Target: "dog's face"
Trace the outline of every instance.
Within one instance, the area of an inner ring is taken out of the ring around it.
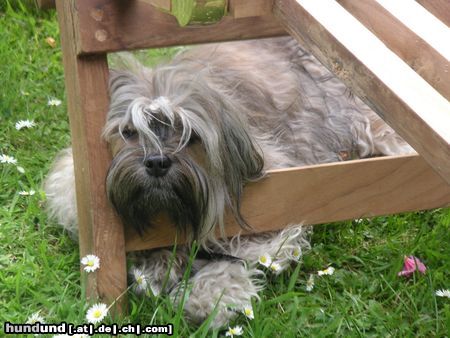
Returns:
[[[150,225],[157,214],[163,212],[181,229],[188,229],[191,238],[203,239],[216,224],[223,225],[223,215],[226,207],[230,208],[240,223],[246,225],[239,213],[239,202],[244,182],[261,176],[263,165],[262,157],[250,135],[249,130],[237,104],[227,99],[227,94],[207,82],[207,78],[193,74],[187,70],[174,66],[160,68],[153,71],[143,70],[138,74],[126,72],[112,72],[110,85],[111,105],[104,134],[113,154],[113,160],[107,176],[107,194],[112,204],[127,226],[133,226],[141,233]]]

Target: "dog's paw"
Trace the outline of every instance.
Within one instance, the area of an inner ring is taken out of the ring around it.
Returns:
[[[170,290],[179,283],[183,276],[188,260],[188,256],[184,248],[179,248],[174,255],[172,250],[163,249],[145,253],[134,257],[135,264],[133,266],[130,270],[131,281],[136,283],[140,275],[145,279],[146,288],[135,288],[136,293],[143,293],[149,289],[155,296]]]
[[[215,317],[211,322],[211,328],[219,328],[224,326],[240,312],[244,307],[250,305],[252,297],[258,297],[258,291],[262,289],[261,282],[256,279],[257,275],[262,273],[256,269],[247,269],[244,264],[239,262],[221,261],[215,261],[208,264],[201,269],[190,279],[188,288],[185,293],[184,288],[180,286],[172,291],[171,295],[174,300],[175,304],[179,304],[181,300],[185,297],[184,309],[187,319],[191,322],[198,325],[207,319],[211,314]]]
[[[236,236],[228,241],[224,241],[221,246],[227,254],[244,259],[251,266],[255,266],[259,264],[260,257],[265,256],[270,256],[271,261],[276,262],[278,267],[274,272],[279,273],[283,271],[290,266],[292,262],[301,260],[302,254],[311,248],[309,240],[312,232],[312,226],[296,225],[291,225],[280,231],[269,232],[247,236]]]

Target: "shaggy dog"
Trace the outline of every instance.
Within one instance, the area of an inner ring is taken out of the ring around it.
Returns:
[[[224,211],[229,208],[243,228],[249,227],[240,213],[240,199],[245,182],[260,180],[266,170],[376,156],[411,153],[412,149],[372,111],[358,99],[353,97],[342,83],[290,38],[276,38],[255,41],[235,42],[195,47],[175,57],[170,63],[149,69],[132,62],[128,70],[111,71],[110,90],[111,102],[103,135],[109,145],[114,157],[107,176],[107,196],[126,226],[135,227],[138,232],[151,231],[152,218],[160,212],[165,212],[175,224],[201,243],[205,250],[194,260],[189,281],[190,292],[184,306],[186,315],[193,323],[200,323],[217,307],[217,315],[212,324],[217,327],[224,325],[258,293],[262,286],[257,278],[262,272],[258,268],[258,257],[268,253],[276,264],[271,266],[279,274],[309,246],[307,239],[308,228],[292,224],[282,231],[224,239],[213,239],[214,227],[223,228]],[[175,302],[179,302],[183,273],[188,263],[189,246],[177,248],[175,256],[167,249],[145,252],[135,257],[136,265],[150,290],[155,294],[168,293]],[[59,156],[46,182],[46,188],[50,215],[71,232],[76,232],[76,207],[72,156],[69,148]]]

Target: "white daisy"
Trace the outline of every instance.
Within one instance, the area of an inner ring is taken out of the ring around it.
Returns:
[[[35,126],[35,123],[32,119],[31,121],[27,119],[28,120],[21,120],[17,122],[16,121],[15,128],[18,130],[20,130],[24,128],[31,128]]]
[[[335,268],[331,266],[329,267],[324,270],[322,270],[318,271],[318,275],[320,276],[325,275],[333,275],[335,271]]]
[[[97,323],[103,320],[106,315],[107,315],[108,311],[107,305],[103,303],[97,303],[99,304],[95,304],[90,308],[88,310],[86,316],[86,320],[90,323],[96,324]]]
[[[243,330],[241,326],[237,326],[233,327],[229,327],[225,335],[228,336],[232,337],[237,336],[241,336],[243,334]]]
[[[84,266],[84,270],[87,272],[92,272],[96,270],[100,267],[100,258],[94,255],[87,255],[81,259],[81,264],[85,265]]]
[[[272,272],[279,272],[281,270],[281,266],[280,264],[276,262],[272,262],[270,266],[271,267],[269,267]]]
[[[448,290],[440,289],[442,290],[438,290],[435,292],[436,296],[450,298],[450,290],[446,289]]]
[[[1,154],[0,157],[0,163],[16,164],[17,162],[17,160],[12,156]]]
[[[57,106],[61,105],[62,101],[58,99],[54,98],[48,100],[48,105],[51,106]]]
[[[44,318],[40,315],[40,311],[38,311],[29,316],[26,322],[26,324],[34,324],[38,322],[43,323],[41,324],[45,323]]]
[[[314,275],[312,274],[310,274],[310,276],[307,281],[306,284],[306,288],[305,288],[307,292],[311,292],[313,290],[314,286]]]
[[[20,190],[19,195],[24,196],[31,196],[35,194],[35,191],[33,190],[29,190],[31,191],[21,191]]]
[[[295,248],[294,249],[292,252],[292,256],[294,260],[299,261],[301,257],[301,248],[299,247]]]
[[[137,293],[141,293],[146,291],[148,288],[148,282],[149,278],[148,277],[144,272],[144,271],[135,267],[132,267],[131,272],[131,274],[134,280],[135,285],[134,288]]]
[[[359,224],[363,222],[364,220],[361,218],[357,219],[355,219],[354,222]]]
[[[17,170],[21,173],[24,174],[25,173],[25,169],[24,168],[20,166],[16,166]]]
[[[242,313],[249,319],[254,319],[254,313],[251,305],[248,305],[243,308]]]
[[[269,267],[271,265],[272,261],[272,259],[270,255],[266,253],[266,254],[261,255],[258,260],[259,264],[264,265],[262,266]]]

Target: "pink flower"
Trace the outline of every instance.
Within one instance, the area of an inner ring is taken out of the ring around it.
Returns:
[[[427,268],[426,267],[417,257],[413,256],[405,256],[404,259],[404,263],[403,270],[398,273],[398,276],[403,276],[407,277],[411,276],[414,272],[418,270],[420,273],[424,274]]]

